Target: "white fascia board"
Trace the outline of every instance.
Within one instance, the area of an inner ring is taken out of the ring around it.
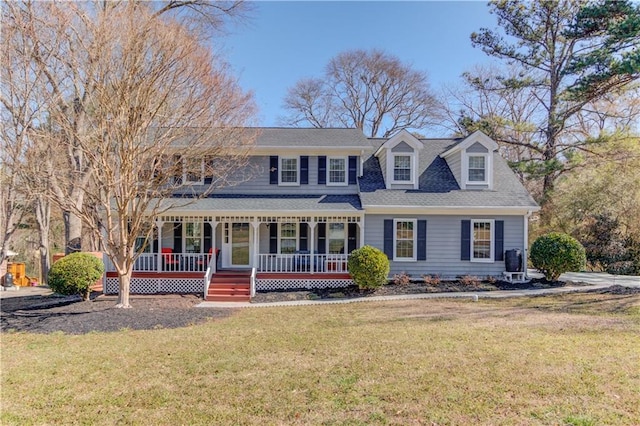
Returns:
[[[475,132],[468,136],[459,143],[444,153],[440,154],[440,157],[445,158],[450,156],[455,153],[465,149],[472,145],[473,143],[478,142],[485,146],[490,152],[497,150],[499,146],[496,142],[480,130],[475,131]]]
[[[419,140],[409,132],[407,130],[403,129],[390,138],[385,142],[375,151],[374,156],[377,157],[380,152],[384,149],[390,150],[394,147],[401,142],[405,142],[413,148],[415,152],[420,150],[424,147],[421,141]]]
[[[506,215],[521,216],[531,212],[540,210],[540,207],[479,207],[457,206],[440,206],[436,207],[420,206],[385,206],[363,205],[363,209],[365,210],[365,214],[411,214],[446,215],[484,215],[488,214],[495,215]]]

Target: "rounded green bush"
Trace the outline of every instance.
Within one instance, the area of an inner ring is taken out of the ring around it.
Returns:
[[[383,252],[376,248],[371,246],[364,246],[351,252],[348,261],[348,270],[353,280],[360,289],[371,289],[379,287],[387,283],[390,269],[390,264],[388,258]]]
[[[93,255],[86,253],[74,253],[64,257],[53,264],[49,272],[48,279],[48,285],[54,292],[65,295],[71,295],[80,294],[84,300],[89,300],[90,288],[97,280],[101,278],[104,272],[104,267],[102,261]]]
[[[530,259],[534,267],[544,274],[546,279],[552,281],[556,281],[562,273],[566,272],[582,270],[586,264],[586,256],[584,247],[574,238],[566,234],[555,232],[541,236],[532,244],[530,252]]]

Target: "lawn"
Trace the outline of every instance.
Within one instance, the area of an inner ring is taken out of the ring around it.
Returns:
[[[429,300],[281,308],[242,309],[230,317],[184,328],[77,335],[2,334],[2,424],[338,424],[462,424],[514,424],[627,425],[640,422],[640,295],[573,294],[557,296],[482,301]]]

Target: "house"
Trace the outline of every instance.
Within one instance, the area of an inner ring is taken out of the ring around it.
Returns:
[[[416,277],[426,274],[454,277],[463,275],[500,276],[505,272],[504,252],[520,248],[526,255],[529,216],[539,208],[500,155],[497,143],[479,131],[464,138],[440,139],[420,139],[403,130],[389,138],[367,138],[356,129],[262,128],[249,158],[249,167],[257,172],[249,179],[236,185],[219,189],[209,196],[156,218],[154,241],[137,261],[131,285],[131,293],[182,292],[203,292],[209,300],[237,300],[233,295],[248,299],[250,280],[256,290],[339,287],[351,284],[346,263],[350,252],[364,245],[374,246],[384,251],[391,263],[391,275],[404,272]],[[105,293],[117,293],[117,276],[107,264]],[[204,188],[205,178],[194,179],[192,189]]]

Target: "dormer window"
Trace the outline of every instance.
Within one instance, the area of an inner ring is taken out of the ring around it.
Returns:
[[[464,152],[462,156],[462,181],[463,179],[465,189],[492,189],[492,166],[491,153]]]
[[[411,155],[394,155],[393,182],[402,182],[406,183],[412,181]]]
[[[469,161],[468,178],[469,182],[485,183],[487,174],[486,171],[486,157],[483,155],[469,155]]]

